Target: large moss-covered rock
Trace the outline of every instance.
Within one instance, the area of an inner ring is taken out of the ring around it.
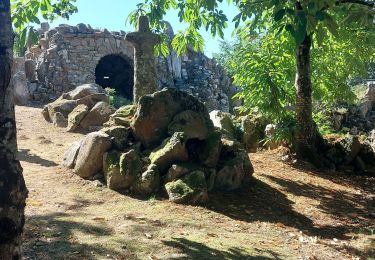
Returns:
[[[107,185],[107,187],[113,190],[121,190],[125,189],[129,187],[128,179],[120,172],[120,163],[119,165],[120,157],[120,152],[116,151],[112,151],[105,153],[103,156],[103,172]]]
[[[178,114],[186,110],[190,110],[208,118],[208,113],[206,107],[197,99],[185,92],[179,91],[175,89],[163,89],[162,91],[158,91],[151,95],[143,96],[139,101],[134,119],[132,125],[136,138],[141,141],[144,146],[148,148],[159,145],[161,141],[168,136],[168,127],[174,117]]]
[[[197,168],[196,166],[191,164],[185,163],[181,163],[177,164],[173,164],[169,169],[165,177],[164,183],[165,182],[170,182],[178,179],[182,177],[191,171],[193,170],[191,169]]]
[[[159,171],[157,165],[153,164],[152,164],[150,165],[149,165],[146,171],[141,174],[132,187],[132,189],[135,193],[145,195],[149,194],[158,190],[160,186],[160,176]]]
[[[143,163],[139,154],[133,149],[131,149],[131,150],[125,153],[121,154],[119,163],[120,165],[120,172],[123,177],[124,175],[126,185],[125,185],[127,188],[131,186],[141,174],[143,170]]]
[[[192,139],[196,138],[197,139],[202,140],[206,139],[210,132],[214,130],[212,121],[207,119],[202,113],[198,113],[194,111],[190,110],[186,110],[176,115],[173,119],[172,123],[168,127],[168,133],[171,135],[176,132],[183,132],[186,139]]]
[[[169,182],[165,184],[165,188],[168,194],[169,200],[176,203],[193,204],[201,204],[207,202],[208,199],[207,186],[204,172],[200,171],[193,171],[181,179],[175,181]]]
[[[185,162],[189,160],[188,154],[185,148],[184,137],[183,133],[177,132],[170,138],[159,147],[152,152],[149,157],[152,163],[157,165],[162,173],[168,169],[169,169],[172,164],[179,162]]]
[[[217,166],[220,156],[222,147],[221,136],[222,136],[220,132],[221,131],[214,130],[216,131],[211,132],[207,139],[206,139],[201,151],[199,153],[199,157],[204,166],[211,167],[215,168]]]
[[[114,147],[119,150],[124,150],[127,146],[128,148],[129,141],[129,137],[131,134],[131,129],[123,126],[113,126],[109,127],[106,127],[100,130],[103,132],[107,134],[113,138]]]
[[[77,106],[73,109],[73,110],[68,116],[68,122],[67,131],[71,132],[77,129],[81,121],[87,114],[89,109],[88,106],[84,105],[85,104],[81,104]]]
[[[112,145],[111,138],[107,134],[99,132],[94,132],[85,136],[83,140],[78,153],[74,170],[75,173],[83,178],[89,178],[102,171],[103,165],[103,155]]]
[[[129,105],[121,107],[112,114],[109,119],[104,125],[107,127],[114,126],[121,126],[130,127],[131,124],[133,120],[135,112],[136,112],[136,105]]]
[[[233,190],[239,188],[241,185],[249,180],[254,170],[248,155],[246,151],[242,150],[234,150],[233,152],[229,152],[222,157],[222,161],[220,163],[219,169],[216,174],[215,185],[216,188],[227,190]]]

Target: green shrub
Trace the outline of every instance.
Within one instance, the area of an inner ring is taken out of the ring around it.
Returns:
[[[123,97],[124,96],[118,95],[116,94],[116,90],[112,88],[107,87],[105,90],[109,96],[110,105],[111,105],[116,108],[119,108],[126,105],[132,104],[132,101],[128,99]]]

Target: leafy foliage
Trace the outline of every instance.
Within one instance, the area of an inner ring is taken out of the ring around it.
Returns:
[[[286,108],[295,105],[295,93],[294,84],[296,71],[295,67],[293,39],[286,32],[277,34],[270,33],[251,39],[244,39],[238,38],[235,43],[222,42],[219,54],[213,56],[223,65],[234,79],[234,83],[242,87],[242,91],[236,96],[243,99],[246,108],[256,108],[259,112],[276,120],[290,113]],[[316,104],[333,104],[343,102],[353,102],[356,97],[350,85],[350,79],[354,76],[364,76],[368,73],[366,64],[375,60],[375,35],[370,32],[354,32],[347,29],[340,31],[341,35],[348,34],[348,37],[334,37],[329,34],[324,44],[319,47],[316,43],[313,49],[312,64],[312,79],[314,87],[313,96]],[[349,42],[349,36],[352,37]]]
[[[289,112],[284,108],[293,104],[295,97],[293,85],[295,69],[294,70],[293,47],[290,43],[290,37],[286,34],[282,37],[274,37],[274,35],[269,34],[247,41],[238,40],[233,46],[228,49],[228,43],[222,43],[221,48],[223,54],[219,57],[215,55],[219,61],[229,72],[234,79],[235,84],[242,87],[242,91],[234,97],[244,99],[244,105],[248,108],[255,109],[260,112],[265,116],[274,119],[283,117]]]
[[[165,25],[163,18],[166,13],[166,11],[171,9],[178,10],[178,14],[180,21],[189,25],[184,31],[178,31],[175,36],[172,42],[172,47],[176,50],[179,55],[186,52],[186,48],[189,46],[193,47],[196,51],[203,51],[204,40],[198,29],[202,27],[211,32],[213,36],[217,35],[223,38],[224,35],[223,30],[227,25],[227,18],[222,10],[218,10],[218,3],[222,3],[222,0],[217,1],[213,0],[200,1],[192,0],[183,1],[169,0],[157,0],[153,1],[145,0],[144,3],[140,3],[137,5],[137,9],[130,13],[126,21],[135,26],[137,25],[137,18],[141,15],[147,15],[151,26],[156,33],[162,34],[164,33]],[[161,45],[167,45],[167,41],[162,41]],[[155,47],[160,49],[160,46]]]
[[[116,94],[116,90],[111,88],[105,88],[105,90],[109,96],[109,101],[110,105],[111,105],[116,108],[119,108],[126,105],[132,104],[132,101],[125,98],[121,96]]]
[[[333,35],[338,36],[338,30],[340,26],[339,21],[343,24],[350,24],[357,28],[373,29],[374,25],[374,1],[366,0],[311,0],[307,1],[273,0],[266,1],[252,0],[227,0],[227,4],[233,4],[238,8],[239,12],[233,19],[236,29],[244,22],[248,30],[253,35],[273,31],[277,32],[286,31],[290,33],[295,41],[296,45],[300,44],[307,35],[313,35],[320,45],[330,32]],[[199,51],[203,47],[198,29],[203,27],[214,36],[223,37],[223,29],[226,28],[228,19],[219,6],[224,0],[187,0],[183,1],[171,0],[144,0],[144,2],[139,4],[137,9],[129,15],[128,20],[133,24],[135,24],[139,15],[146,15],[149,17],[151,26],[158,29],[167,10],[171,9],[178,10],[179,21],[189,24],[185,31],[178,34],[176,41],[189,44]]]
[[[39,18],[40,16],[47,20],[52,21],[58,17],[62,17],[69,20],[70,15],[78,11],[73,3],[77,0],[12,0],[12,22],[15,28],[16,35],[19,35],[17,42],[16,42],[18,46],[16,48],[20,49],[24,46],[37,42],[38,34],[35,28],[35,25],[39,25],[41,22]]]

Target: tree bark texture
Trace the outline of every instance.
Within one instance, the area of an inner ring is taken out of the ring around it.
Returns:
[[[306,36],[303,42],[297,47],[296,54],[296,64],[297,68],[295,85],[296,87],[296,119],[297,123],[296,136],[296,151],[298,156],[302,158],[309,159],[316,157],[315,152],[315,129],[312,117],[312,94],[311,71],[310,57],[311,53],[311,44],[312,40],[311,36]]]
[[[20,164],[16,157],[17,155],[16,129],[13,96],[13,91],[10,84],[12,63],[13,34],[10,11],[10,0],[1,0],[0,3],[0,259],[8,260],[15,259],[21,259],[21,239],[24,223],[24,214],[25,202],[27,195],[27,191],[22,173],[22,169]]]

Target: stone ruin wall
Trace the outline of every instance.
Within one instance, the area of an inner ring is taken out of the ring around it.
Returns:
[[[82,84],[95,82],[95,69],[101,59],[108,55],[118,55],[133,66],[134,60],[134,50],[131,44],[125,40],[126,32],[111,32],[105,30],[92,29],[90,25],[80,24],[76,26],[62,25],[52,29],[48,28],[48,24],[43,24],[40,33],[39,44],[29,48],[25,55],[25,75],[20,76],[22,71],[22,59],[15,59],[15,77],[16,101],[21,104],[32,100],[44,103],[55,99],[62,94]],[[184,56],[178,57],[174,51],[170,49],[170,55],[166,57],[159,57],[155,58],[160,89],[166,87],[174,87],[185,91],[197,97],[204,102],[210,111],[217,109],[228,112],[232,106],[230,98],[236,91],[236,87],[232,86],[231,81],[222,67],[216,64],[214,60],[189,48]],[[174,36],[171,26],[167,32],[169,36]],[[16,83],[26,77],[26,84]]]

